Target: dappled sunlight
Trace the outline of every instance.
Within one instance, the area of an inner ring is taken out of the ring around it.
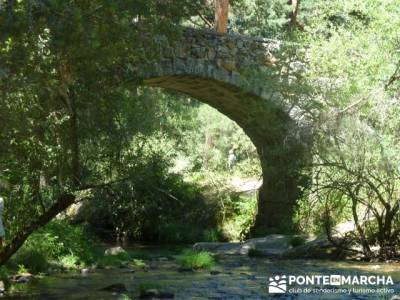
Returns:
[[[0,226],[0,298],[35,299],[199,299],[259,300],[272,298],[297,299],[397,299],[400,289],[400,94],[399,0],[328,1],[272,0],[76,1],[0,1]],[[385,287],[368,280],[375,277],[391,278]]]

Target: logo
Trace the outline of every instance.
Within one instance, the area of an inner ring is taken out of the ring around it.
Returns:
[[[312,275],[300,275],[296,276],[292,275],[277,275],[271,276],[267,282],[268,292],[272,294],[294,293],[317,294],[349,294],[353,293],[376,294],[392,294],[395,292],[394,288],[391,288],[394,284],[392,277],[383,275],[355,275],[319,274],[321,275],[316,274]]]
[[[271,277],[269,279],[268,288],[268,292],[271,293],[285,293],[287,289],[287,284],[286,277],[285,275],[281,276],[275,275],[277,276]]]

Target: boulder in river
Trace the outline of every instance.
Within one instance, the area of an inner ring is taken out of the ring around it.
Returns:
[[[33,275],[27,272],[23,273],[21,273],[13,276],[11,279],[14,283],[28,283],[33,277]]]
[[[106,249],[104,254],[107,256],[114,256],[126,253],[126,252],[122,247],[118,246],[117,247],[113,247]]]
[[[92,272],[93,271],[88,268],[84,268],[80,270],[80,272],[82,275],[86,275]]]

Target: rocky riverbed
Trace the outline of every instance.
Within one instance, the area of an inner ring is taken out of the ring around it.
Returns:
[[[253,258],[243,255],[219,255],[217,263],[212,269],[196,271],[182,270],[173,257],[163,257],[155,256],[145,261],[146,267],[135,268],[128,265],[124,265],[107,269],[83,270],[46,276],[39,279],[34,279],[24,285],[24,289],[9,299],[110,299],[138,299],[141,294],[148,299],[172,298],[177,299],[224,299],[228,300],[243,299],[394,299],[400,299],[400,273],[400,265],[396,263],[337,262],[326,260],[317,260],[307,259],[297,260],[269,258]],[[349,284],[339,285],[318,283],[303,285],[296,283],[288,284],[289,276],[297,276],[301,279],[312,275],[340,275],[360,278],[364,276],[390,276],[393,281],[393,285],[380,284],[376,285],[369,283],[365,285]],[[267,288],[271,278],[286,275],[286,293],[274,294]],[[148,294],[143,294],[143,289],[147,289]],[[151,249],[152,253],[156,250]]]

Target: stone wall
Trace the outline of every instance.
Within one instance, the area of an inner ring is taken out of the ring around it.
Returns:
[[[269,67],[275,63],[275,59],[274,52],[279,51],[279,43],[275,41],[265,39],[248,37],[236,34],[219,34],[212,31],[204,30],[200,31],[191,29],[187,29],[183,31],[182,39],[171,47],[176,51],[174,56],[183,59],[192,58],[210,61],[215,64],[223,68],[227,71],[237,71],[252,67],[261,68],[265,66]]]
[[[275,65],[277,61],[277,53],[279,53],[281,43],[277,41],[266,39],[245,36],[237,34],[222,34],[209,30],[198,30],[186,28],[181,33],[175,37],[169,38],[162,36],[153,37],[152,46],[155,46],[155,51],[151,53],[154,57],[149,61],[155,61],[164,66],[172,61],[184,67],[191,63],[195,60],[199,64],[216,66],[228,72],[242,73],[250,69],[254,71],[256,69],[260,71],[268,69]],[[147,78],[154,72],[154,65],[145,70]],[[187,70],[181,69],[182,73]]]

